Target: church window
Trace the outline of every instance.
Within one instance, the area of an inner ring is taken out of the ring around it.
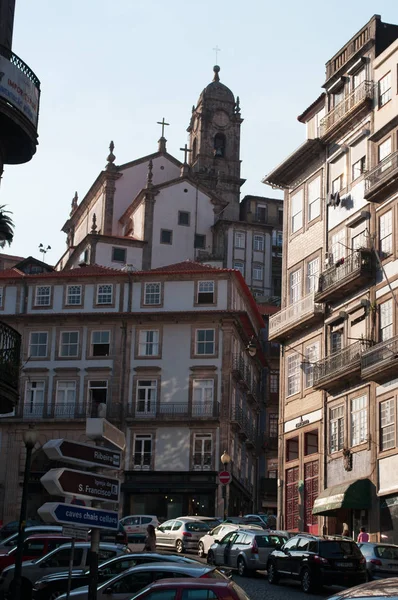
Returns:
[[[195,234],[195,236],[194,247],[198,249],[205,249],[206,245],[206,236],[201,234]]]
[[[111,284],[105,284],[101,285],[98,285],[97,292],[97,304],[112,304],[113,298],[113,285]]]
[[[213,304],[214,300],[215,288],[214,281],[199,281],[197,289],[197,304]]]
[[[35,306],[49,306],[51,303],[51,287],[49,286],[37,286],[35,292]]]
[[[194,138],[192,146],[192,159],[194,160],[196,158],[197,152],[197,140],[198,139]]]
[[[161,284],[157,282],[158,283],[145,283],[144,296],[144,305],[159,305],[161,302]]]
[[[214,155],[217,157],[221,157],[221,158],[225,157],[225,152],[226,140],[225,135],[221,133],[217,133],[215,136],[214,141]]]
[[[114,262],[118,262],[125,263],[126,261],[126,250],[125,248],[121,248],[113,247],[112,250],[112,261]]]
[[[164,244],[168,244],[170,245],[172,244],[172,240],[173,234],[172,230],[161,229],[160,242],[160,243]]]
[[[190,225],[190,213],[186,211],[179,211],[178,214],[178,223],[179,225],[188,226]]]
[[[80,285],[68,285],[67,287],[66,304],[69,305],[80,305],[82,301],[82,286]]]

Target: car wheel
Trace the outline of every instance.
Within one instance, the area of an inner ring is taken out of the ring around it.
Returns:
[[[307,568],[302,570],[301,577],[301,587],[303,592],[306,593],[311,593],[314,589],[314,585],[312,576],[309,570]]]
[[[241,557],[239,557],[237,561],[238,574],[241,576],[243,576],[247,575],[247,568],[244,559]]]
[[[268,574],[268,582],[271,584],[277,584],[279,580],[279,578],[275,565],[271,562],[268,566],[267,570]]]
[[[182,553],[184,549],[183,546],[183,544],[181,540],[177,540],[176,543],[176,549],[177,553]]]
[[[202,558],[205,556],[204,546],[202,542],[199,542],[198,549],[198,556]]]
[[[213,551],[209,550],[207,557],[207,563],[211,565],[215,565],[215,560]]]

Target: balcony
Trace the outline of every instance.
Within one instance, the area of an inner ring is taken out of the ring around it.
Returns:
[[[254,447],[256,443],[257,435],[257,430],[256,425],[251,422],[246,415],[245,411],[239,406],[232,407],[231,416],[231,423],[236,429],[238,434],[248,446]]]
[[[212,453],[206,452],[202,453],[198,452],[199,453],[194,453],[193,458],[193,470],[201,471],[206,470],[208,471],[212,469]]]
[[[342,387],[348,383],[351,385],[361,379],[361,356],[370,343],[366,340],[361,340],[317,362],[314,366],[314,388],[317,389],[331,390],[335,388]]]
[[[319,276],[318,291],[315,295],[316,301],[321,302],[338,300],[352,293],[361,288],[371,280],[373,276],[373,263],[371,250],[367,248],[361,248],[348,256],[337,261],[336,264],[326,270]]]
[[[397,191],[398,187],[398,151],[396,151],[379,162],[377,166],[368,172],[365,178],[365,187],[364,198],[372,202],[380,202],[386,199],[391,194]]]
[[[147,471],[152,469],[152,452],[138,452],[133,454],[133,470],[143,470]]]
[[[247,396],[249,400],[252,399],[257,401],[259,397],[259,384],[258,380],[252,373],[250,366],[246,363],[243,354],[234,354],[232,362],[232,374],[235,379],[239,384],[239,385],[247,391]]]
[[[19,386],[20,353],[21,351],[21,336],[16,330],[4,323],[0,323],[0,414],[4,414],[12,411],[17,403],[19,396],[18,392]]]
[[[398,363],[398,335],[392,338],[375,345],[361,355],[361,370],[362,378],[380,383],[388,379],[397,375]]]
[[[20,164],[29,161],[36,151],[38,116],[40,96],[40,81],[26,63],[7,48],[0,45],[1,67],[3,73],[2,84],[0,90],[0,128],[2,135],[3,156],[5,164]]]
[[[342,128],[346,126],[350,126],[357,120],[363,117],[371,106],[374,93],[374,84],[370,81],[364,81],[343,99],[334,109],[330,110],[320,122],[320,138],[324,141],[328,140],[333,136],[341,132]]]
[[[74,419],[84,419],[87,417],[91,416],[91,412],[87,410],[87,406],[81,406],[71,403],[57,403],[54,405],[50,405],[43,403],[36,403],[26,402],[17,408],[16,417],[33,421],[47,419],[51,420],[56,419],[65,419],[69,420]]]
[[[162,403],[144,407],[139,406],[136,404],[129,404],[125,409],[125,418],[129,419],[146,420],[166,421],[187,420],[193,420],[218,419],[220,411],[219,403],[208,402],[200,403],[192,403],[188,402],[184,403]]]
[[[309,294],[300,300],[271,316],[269,320],[269,341],[288,339],[297,332],[307,328],[312,325],[322,320],[324,309],[323,305],[316,302],[313,294]]]

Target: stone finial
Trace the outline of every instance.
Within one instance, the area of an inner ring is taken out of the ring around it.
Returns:
[[[217,65],[216,64],[213,68],[214,74],[213,81],[216,82],[220,81],[219,75],[220,69],[221,68]]]
[[[96,215],[94,212],[92,218],[92,223],[90,233],[92,234],[96,234],[97,232]]]
[[[162,136],[158,141],[158,151],[161,153],[165,153],[167,152],[166,147],[166,142],[167,142],[166,138]]]
[[[238,95],[236,99],[235,109],[235,113],[238,114],[239,114],[241,109],[240,108],[240,99]]]
[[[76,210],[78,206],[78,195],[77,191],[76,191],[71,203],[71,209],[70,216],[74,215],[73,214]]]
[[[195,111],[195,105],[192,105],[192,113],[196,112]]]
[[[153,187],[153,162],[151,158],[148,164],[147,181],[146,188],[150,188]]]
[[[109,147],[110,152],[107,158],[107,163],[108,163],[106,167],[107,170],[113,170],[117,167],[113,164],[116,158],[114,154],[113,153],[114,147],[114,143],[115,142],[111,141]]]

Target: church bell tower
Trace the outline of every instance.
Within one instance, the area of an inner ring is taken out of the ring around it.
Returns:
[[[228,219],[239,220],[239,210],[240,188],[243,182],[240,177],[240,127],[243,120],[240,113],[239,98],[235,99],[231,90],[220,82],[219,73],[220,67],[216,65],[213,69],[214,73],[213,81],[203,90],[195,107],[193,107],[190,124],[187,130],[190,135],[190,162],[192,174],[196,176],[198,180],[211,189],[224,200],[229,203],[223,214]]]

